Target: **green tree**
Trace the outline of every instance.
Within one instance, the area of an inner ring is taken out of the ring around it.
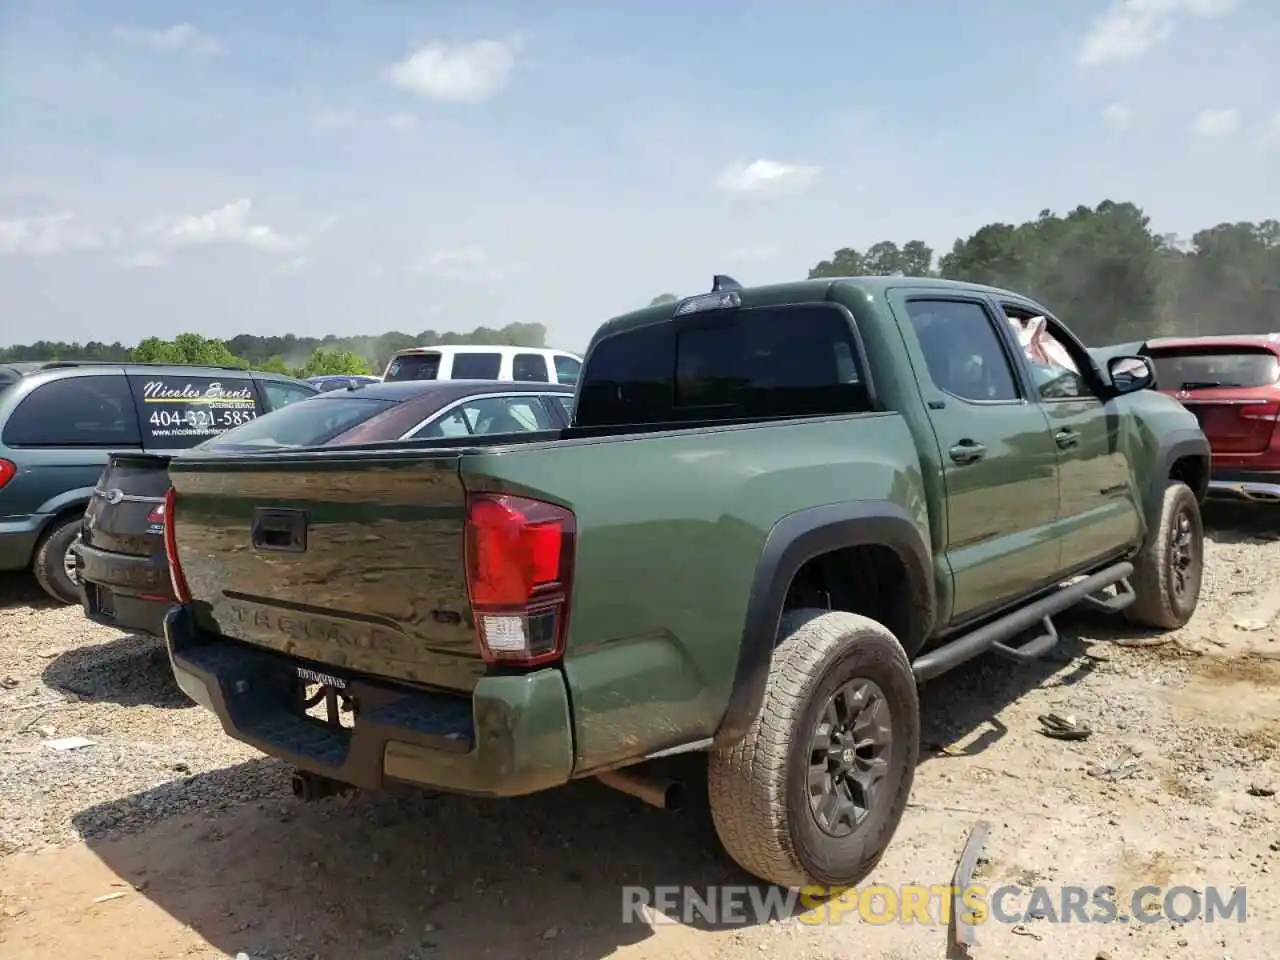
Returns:
[[[352,351],[340,349],[317,347],[299,372],[300,376],[307,377],[323,375],[367,374],[371,372],[367,361]]]
[[[245,369],[249,363],[231,352],[223,341],[207,338],[197,333],[183,333],[176,336],[173,341],[165,341],[155,337],[145,339],[133,350],[131,359],[138,362],[224,366]]]
[[[921,240],[911,240],[901,247],[891,241],[881,241],[874,244],[864,252],[848,247],[836,250],[831,259],[822,261],[809,270],[809,279],[832,277],[900,275],[922,277],[933,275],[934,250]]]

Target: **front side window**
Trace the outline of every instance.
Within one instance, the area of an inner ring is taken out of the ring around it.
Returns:
[[[959,399],[975,402],[1013,401],[1019,398],[1014,373],[990,316],[984,306],[976,301],[913,299],[907,302],[907,312],[923,354],[931,379],[939,389]]]
[[[463,435],[492,435],[557,430],[558,426],[537,396],[486,397],[465,403],[439,419],[428,424],[413,434],[413,439],[435,439]]]
[[[501,369],[501,355],[497,353],[459,352],[453,356],[450,378],[456,380],[476,379],[483,380],[498,380]]]
[[[570,385],[576,385],[582,365],[577,359],[567,356],[555,356],[554,361],[557,382]]]
[[[73,376],[49,381],[33,389],[13,410],[4,427],[3,442],[12,446],[138,446],[141,442],[137,416],[126,377],[122,374]]]
[[[318,391],[314,389],[309,389],[282,381],[264,380],[263,385],[267,394],[269,408],[274,411],[291,404],[317,395]]]
[[[1009,320],[1031,369],[1033,380],[1042,399],[1079,399],[1093,396],[1088,383],[1079,370],[1079,366],[1072,353],[1044,316],[1020,316],[1010,312]]]

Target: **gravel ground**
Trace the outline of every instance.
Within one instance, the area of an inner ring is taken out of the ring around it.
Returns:
[[[849,955],[936,958],[941,932],[892,926],[774,924],[730,931],[661,924],[642,935],[617,923],[618,886],[627,883],[741,883],[744,879],[705,849],[700,828],[589,783],[518,801],[482,802],[399,791],[301,806],[288,794],[288,769],[231,740],[174,686],[161,644],[92,625],[75,609],[48,604],[28,577],[0,579],[0,957],[205,956],[301,957],[360,954],[375,957],[437,956],[734,957],[748,951],[796,959]],[[1173,636],[1143,637],[1110,618],[1085,614],[1062,621],[1063,642],[1049,659],[1026,668],[986,658],[923,687],[925,746],[912,804],[875,882],[946,883],[966,834],[979,815],[994,822],[983,872],[990,882],[1249,884],[1250,920],[1245,928],[1175,927],[985,929],[990,957],[1095,956],[1080,949],[1113,949],[1113,957],[1262,957],[1280,935],[1278,811],[1280,724],[1280,511],[1214,508],[1206,513],[1210,543],[1200,610],[1190,625]],[[1038,715],[1073,714],[1093,726],[1094,736],[1076,744],[1037,735]],[[45,741],[79,735],[94,742],[80,749],[56,752]],[[117,908],[93,902],[114,884],[127,892]],[[475,906],[481,890],[497,910]]]

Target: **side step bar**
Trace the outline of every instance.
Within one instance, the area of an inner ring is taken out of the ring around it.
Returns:
[[[1058,642],[1059,636],[1050,618],[1075,605],[1084,603],[1107,612],[1118,612],[1133,602],[1134,594],[1128,579],[1135,569],[1128,561],[1115,564],[1080,581],[1071,584],[923,654],[914,661],[913,668],[917,683],[932,679],[985,652],[991,651],[1014,660],[1025,662],[1037,659],[1050,651]],[[1017,648],[1005,643],[1039,623],[1042,633]],[[1117,595],[1110,597],[1100,596],[1101,592],[1110,586],[1118,586]]]

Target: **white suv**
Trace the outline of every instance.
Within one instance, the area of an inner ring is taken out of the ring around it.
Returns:
[[[575,384],[582,364],[581,356],[558,350],[498,345],[451,345],[445,346],[407,348],[396,352],[387,365],[382,379],[386,382],[409,380],[494,380]]]

